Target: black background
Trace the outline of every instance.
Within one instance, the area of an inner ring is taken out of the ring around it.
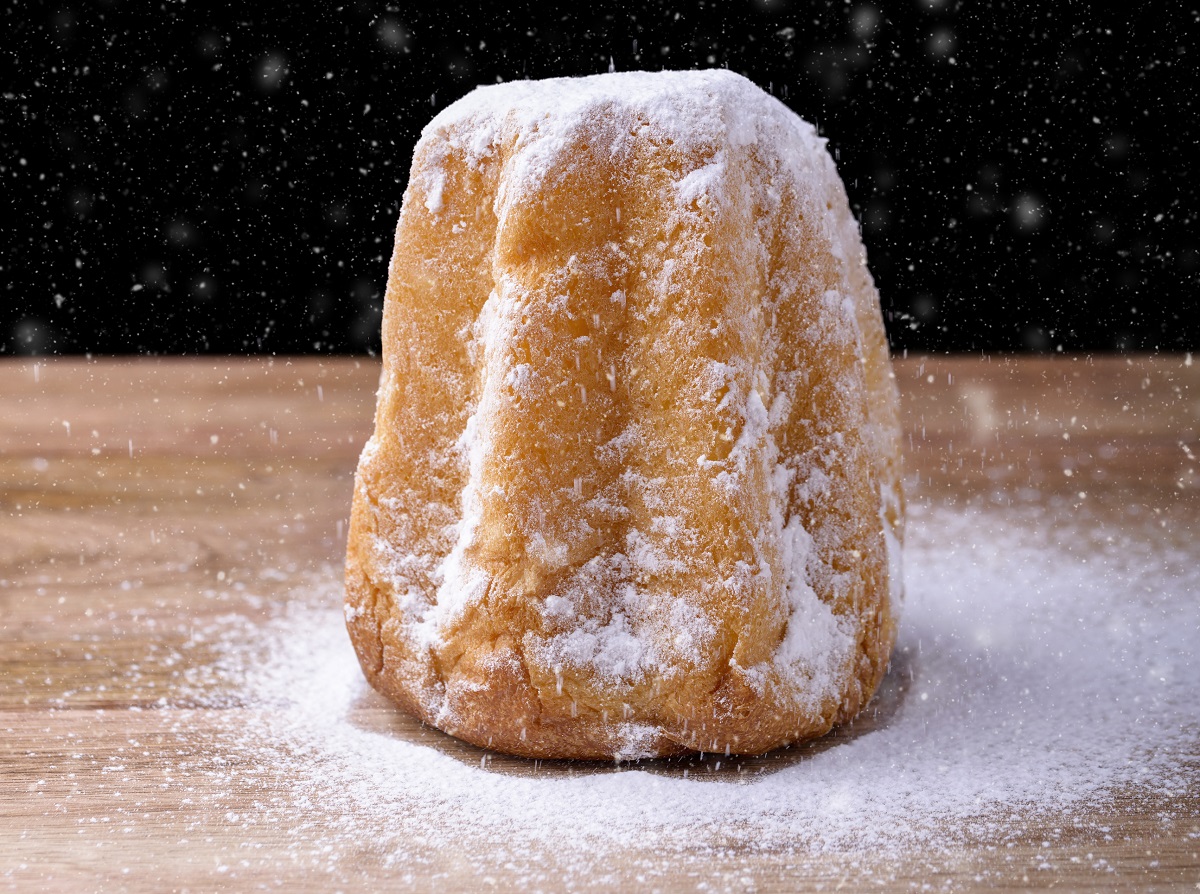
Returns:
[[[478,84],[522,78],[640,69],[728,66],[774,93],[828,136],[862,227],[895,349],[940,351],[1175,350],[1200,346],[1197,176],[1190,161],[1197,144],[1197,11],[1170,3],[1144,3],[1105,13],[1086,3],[743,0],[676,3],[515,3],[486,11],[459,3],[242,4],[90,2],[67,5],[10,4],[1,17],[0,204],[5,209],[0,254],[0,353],[354,353],[376,351],[387,260],[414,140],[431,115]]]

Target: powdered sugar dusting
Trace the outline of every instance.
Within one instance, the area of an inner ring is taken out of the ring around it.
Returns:
[[[342,627],[335,575],[306,597],[301,593],[269,630],[270,648],[260,665],[238,650],[228,652],[225,670],[272,712],[266,729],[245,728],[233,745],[253,764],[276,765],[298,813],[282,815],[292,822],[329,822],[334,835],[375,840],[400,864],[415,847],[465,848],[502,863],[507,855],[545,849],[585,872],[611,850],[652,843],[660,850],[718,847],[734,838],[741,847],[813,852],[829,849],[882,851],[1008,841],[1040,814],[1084,820],[1124,791],[1162,799],[1195,790],[1200,736],[1200,698],[1193,680],[1200,570],[1158,540],[1152,526],[1128,529],[1072,517],[1069,508],[939,508],[916,511],[906,556],[909,602],[896,660],[877,703],[885,719],[833,743],[787,751],[739,773],[737,759],[696,764],[685,778],[669,760],[623,767],[515,762],[516,772],[492,772],[487,754],[399,718],[366,686]],[[635,756],[647,731],[628,723],[628,752]]]

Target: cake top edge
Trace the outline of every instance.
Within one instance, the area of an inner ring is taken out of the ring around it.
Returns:
[[[472,120],[514,115],[522,129],[542,119],[562,120],[580,117],[600,107],[613,106],[642,111],[658,128],[685,133],[700,122],[749,115],[769,117],[809,132],[805,135],[823,146],[825,141],[817,136],[814,128],[781,102],[747,78],[724,68],[680,71],[630,71],[583,76],[514,81],[480,86],[445,108],[425,126],[422,136],[426,138]]]

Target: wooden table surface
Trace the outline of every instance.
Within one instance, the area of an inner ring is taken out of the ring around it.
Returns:
[[[227,629],[245,646],[307,580],[310,601],[335,604],[354,467],[371,425],[379,366],[368,360],[8,360],[0,361],[0,883],[11,890],[417,890],[589,888],[654,890],[965,889],[973,887],[1200,890],[1200,783],[1194,775],[1181,794],[1132,789],[1119,799],[1112,836],[1057,835],[1050,872],[1043,840],[1052,818],[1012,823],[1004,850],[963,846],[897,855],[845,850],[784,857],[729,848],[655,854],[653,841],[596,875],[555,875],[553,853],[542,873],[476,853],[470,860],[434,837],[387,853],[323,824],[292,821],[280,804],[282,781],[246,750],[232,754],[231,731],[267,728],[274,706],[229,669]],[[1200,362],[1172,357],[912,358],[897,361],[907,431],[909,498],[914,506],[966,505],[1012,493],[1031,501],[1078,501],[1102,520],[1135,506],[1161,523],[1164,538],[1200,563],[1196,521],[1200,514]],[[480,764],[480,752],[397,718],[383,701],[364,695],[355,707],[362,724]],[[527,773],[527,762],[482,758],[493,772]],[[1181,756],[1186,772],[1200,772],[1200,746]],[[244,811],[262,809],[262,822],[245,822]],[[838,748],[839,732],[817,747]]]

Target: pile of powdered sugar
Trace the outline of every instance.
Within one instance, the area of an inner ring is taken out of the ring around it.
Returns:
[[[231,642],[223,669],[267,719],[231,734],[230,749],[271,770],[282,792],[280,823],[323,823],[329,835],[367,841],[399,861],[415,849],[482,848],[495,859],[543,848],[565,859],[593,860],[610,848],[648,847],[666,852],[737,844],[745,848],[887,852],[893,849],[1011,840],[1040,818],[1087,817],[1102,838],[1105,810],[1129,794],[1167,804],[1195,792],[1200,736],[1200,691],[1194,684],[1200,571],[1149,526],[1122,527],[1072,516],[1068,509],[1031,508],[918,508],[910,518],[906,563],[907,602],[889,688],[898,702],[887,719],[832,746],[785,753],[752,772],[678,774],[668,762],[564,768],[521,763],[522,772],[497,771],[481,750],[464,760],[464,745],[414,724],[376,733],[355,716],[364,703],[379,706],[363,678],[344,630],[335,575],[295,599],[270,625],[260,661]]]

